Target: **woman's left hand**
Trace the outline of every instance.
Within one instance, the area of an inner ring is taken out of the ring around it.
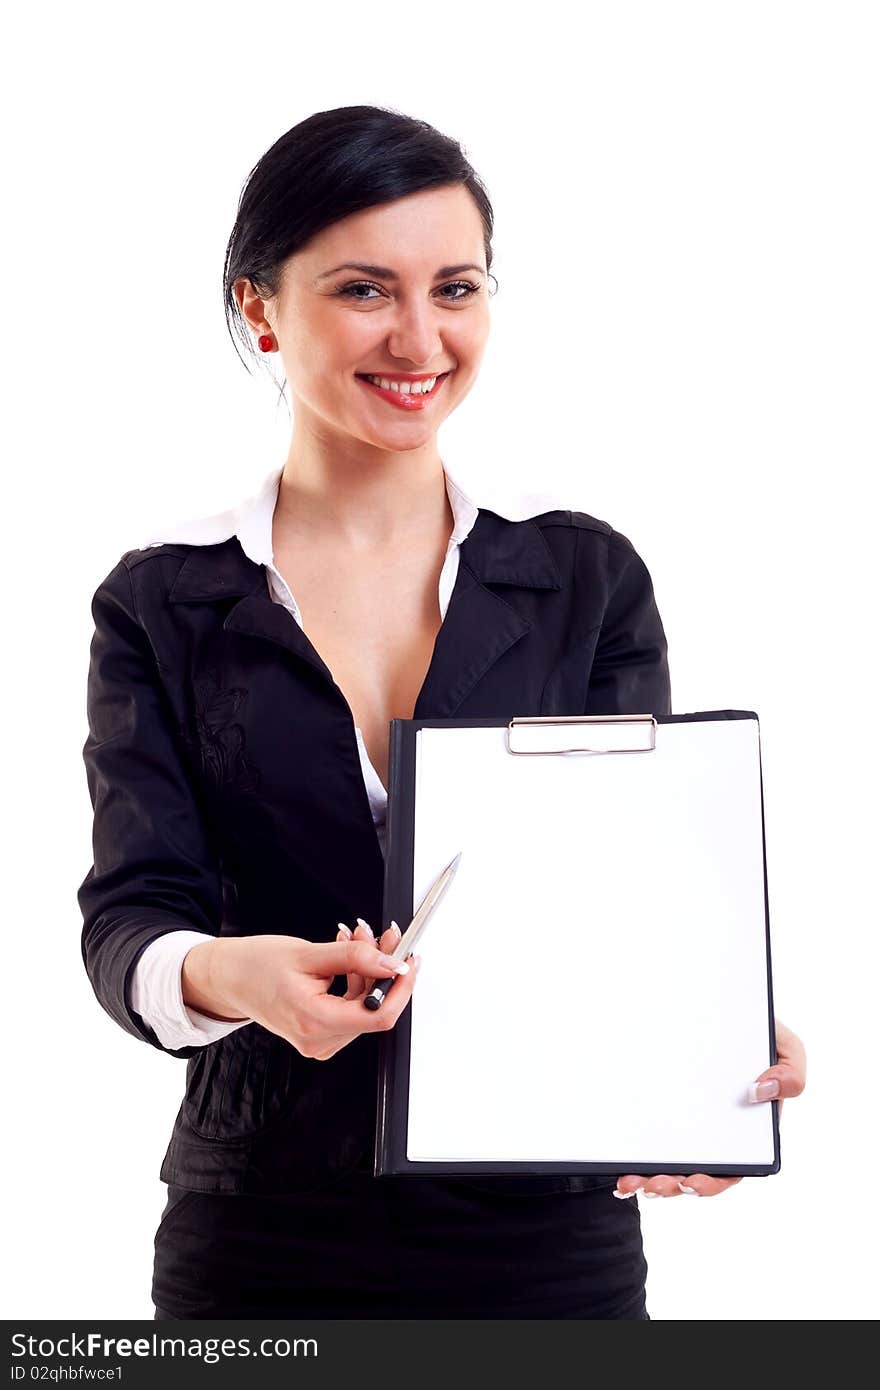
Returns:
[[[783,1099],[796,1097],[804,1090],[806,1078],[806,1055],[801,1039],[777,1019],[775,1029],[778,1063],[762,1072],[749,1089],[749,1101],[759,1103],[777,1099],[781,1115]],[[630,1174],[619,1177],[614,1197],[628,1198],[641,1191],[646,1196],[676,1196],[684,1194],[707,1196],[716,1195],[741,1181],[741,1177],[714,1177],[698,1173],[690,1175],[655,1175],[649,1178]]]

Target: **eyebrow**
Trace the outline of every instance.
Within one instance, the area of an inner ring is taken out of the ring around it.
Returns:
[[[395,271],[389,268],[371,264],[349,262],[337,266],[316,276],[317,281],[341,270],[348,269],[356,270],[374,277],[391,281],[397,281],[401,278]],[[436,273],[434,278],[438,279],[457,274],[469,270],[475,270],[481,274],[485,273],[479,265],[468,263],[441,267]]]

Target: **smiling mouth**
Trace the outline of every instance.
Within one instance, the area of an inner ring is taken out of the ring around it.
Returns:
[[[391,387],[383,387],[371,378],[375,375],[355,373],[357,379],[363,383],[367,389],[373,392],[380,398],[400,409],[407,410],[420,410],[438,394],[447,378],[453,373],[449,372],[438,374],[431,390],[426,393],[405,391]]]

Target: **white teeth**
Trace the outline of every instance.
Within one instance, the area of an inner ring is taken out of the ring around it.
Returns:
[[[397,390],[405,394],[424,394],[430,391],[436,383],[437,378],[430,378],[420,382],[393,382],[388,379],[374,376],[367,376],[367,380],[381,388]]]

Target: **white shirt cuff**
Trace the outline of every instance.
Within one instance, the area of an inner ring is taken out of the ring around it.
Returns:
[[[204,941],[216,939],[210,934],[187,929],[173,929],[151,943],[139,956],[130,982],[129,1005],[152,1028],[163,1047],[173,1050],[180,1048],[206,1045],[247,1024],[253,1020],[219,1021],[185,1005],[182,992],[182,967],[185,956],[192,947]]]

